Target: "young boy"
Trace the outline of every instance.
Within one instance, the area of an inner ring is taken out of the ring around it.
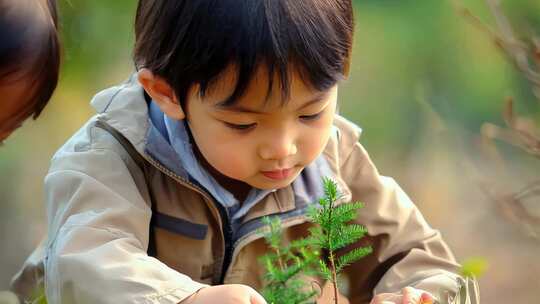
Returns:
[[[57,84],[60,61],[60,45],[57,30],[56,0],[0,0],[0,138],[0,143],[4,140],[29,117],[37,118],[40,114],[50,98]]]
[[[427,224],[418,210],[392,179],[380,176],[358,140],[360,132],[356,126],[336,114],[338,84],[347,74],[352,46],[353,10],[350,0],[270,0],[236,1],[140,0],[135,23],[136,41],[134,56],[139,72],[125,84],[101,92],[91,101],[98,113],[56,153],[45,181],[49,222],[48,241],[45,251],[45,287],[49,303],[266,303],[256,291],[262,287],[264,270],[257,260],[267,249],[259,228],[263,227],[262,216],[281,217],[285,239],[292,240],[305,235],[309,226],[305,210],[322,196],[322,177],[329,177],[336,181],[343,195],[342,202],[361,201],[366,204],[355,221],[367,227],[370,235],[351,247],[371,245],[374,253],[345,269],[350,288],[346,296],[351,303],[420,303],[420,296],[445,290],[456,292],[458,265],[438,232]]]

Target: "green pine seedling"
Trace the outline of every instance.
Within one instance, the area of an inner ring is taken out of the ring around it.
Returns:
[[[264,223],[270,227],[270,231],[265,236],[266,241],[272,251],[260,259],[266,269],[265,279],[266,284],[262,291],[262,294],[269,304],[300,304],[315,303],[314,297],[317,293],[309,288],[306,282],[299,278],[301,274],[313,273],[313,270],[318,260],[318,256],[317,252],[310,249],[306,239],[296,240],[292,242],[287,246],[282,245],[282,236],[281,221],[277,218],[271,219],[267,217],[263,219]]]
[[[309,230],[311,234],[308,242],[320,252],[325,252],[327,255],[327,261],[319,260],[319,270],[321,275],[332,283],[334,288],[334,303],[338,304],[338,285],[337,278],[343,268],[364,257],[372,252],[372,247],[362,247],[354,249],[338,257],[336,251],[354,243],[363,237],[367,232],[363,226],[355,224],[346,224],[357,217],[357,211],[363,207],[363,203],[357,202],[335,205],[336,201],[342,197],[335,182],[328,178],[323,178],[325,196],[319,200],[320,208],[312,207],[309,211],[309,218],[318,225]]]

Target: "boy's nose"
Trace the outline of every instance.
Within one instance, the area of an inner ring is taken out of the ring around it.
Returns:
[[[289,140],[278,140],[277,141],[275,137],[272,141],[272,138],[259,148],[259,154],[262,159],[267,160],[282,160],[287,158],[297,153],[297,146],[293,141]]]

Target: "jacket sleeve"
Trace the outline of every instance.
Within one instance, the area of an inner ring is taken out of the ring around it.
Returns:
[[[351,191],[353,201],[363,202],[365,207],[359,211],[358,223],[366,227],[369,234],[354,246],[372,246],[373,253],[351,266],[347,271],[350,282],[351,303],[368,303],[373,294],[399,292],[403,287],[410,286],[428,291],[437,296],[443,291],[455,292],[458,287],[458,275],[460,267],[438,231],[429,226],[417,208],[392,178],[380,176],[363,147],[357,142],[349,155],[340,166],[340,174]]]
[[[124,159],[114,151],[106,149],[90,149],[82,151],[60,152],[53,159],[51,168],[45,180],[48,220],[49,227],[45,266],[45,284],[48,303],[177,303],[206,285],[194,281],[185,275],[177,272],[146,253],[148,243],[151,212],[125,163]]]

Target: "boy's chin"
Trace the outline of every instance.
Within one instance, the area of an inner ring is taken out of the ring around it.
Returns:
[[[285,182],[283,181],[278,182],[261,184],[257,186],[252,186],[259,189],[264,190],[275,190],[287,187],[288,186],[293,182],[291,181],[293,180]]]

